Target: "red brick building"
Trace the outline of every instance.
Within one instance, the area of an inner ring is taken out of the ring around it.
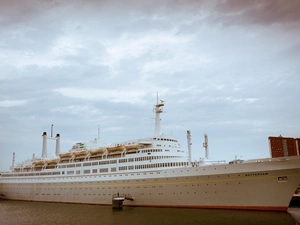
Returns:
[[[295,156],[299,155],[300,142],[300,138],[282,137],[281,135],[278,137],[269,137],[270,150],[270,154],[272,158],[278,157],[291,156]]]

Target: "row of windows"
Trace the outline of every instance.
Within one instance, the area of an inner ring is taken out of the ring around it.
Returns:
[[[120,163],[132,162],[137,161],[135,162],[142,161],[146,161],[158,159],[171,158],[176,158],[176,156],[148,156],[146,157],[131,158],[127,159],[120,159],[119,162]],[[116,164],[117,162],[117,160],[107,160],[105,161],[89,162],[83,163],[83,166],[92,166],[99,165]],[[74,164],[60,165],[59,164],[58,168],[66,168],[81,167],[81,163]]]
[[[245,176],[257,176],[268,175],[268,173],[253,173],[249,174],[245,174]]]
[[[140,151],[143,153],[156,152],[162,152],[162,149],[148,149]]]
[[[60,175],[60,172],[58,171],[54,172],[50,172],[34,173],[28,173],[12,174],[3,174],[0,176],[5,177],[10,177],[25,176],[39,176],[43,175],[41,176],[46,175]]]
[[[174,158],[179,158],[176,156],[147,156],[145,157],[141,157],[135,158],[136,163],[138,161],[146,161],[159,159]]]
[[[189,162],[171,162],[167,163],[158,163],[141,165],[121,166],[118,169],[121,171],[131,170],[138,169],[157,168],[168,167],[187,166]],[[33,176],[52,175],[58,175],[62,174],[63,175],[65,174],[70,175],[77,174],[81,174],[80,170],[73,170],[69,171],[63,171],[60,173],[59,171],[53,172],[32,173],[28,173],[10,174],[2,174],[3,177],[7,177],[24,176]],[[83,170],[83,174],[100,173],[105,173],[109,172],[109,168],[103,168],[97,169],[99,168],[94,168],[92,169],[87,169]],[[112,167],[114,168],[111,168],[110,172],[116,172],[118,168]]]
[[[88,162],[81,164],[83,163],[72,163],[65,165],[60,165],[57,167],[61,169],[64,168],[78,168],[82,166],[95,166],[99,165],[116,164],[117,162],[117,160],[105,160],[107,161]],[[137,162],[144,161],[149,161],[158,159],[177,158],[179,158],[175,156],[144,156],[146,157],[141,157],[135,158],[136,163]],[[120,158],[119,163],[134,162],[134,158],[129,158],[128,160],[126,159],[121,159]],[[51,175],[53,174],[48,172],[45,172],[41,173],[35,173],[35,175]],[[23,171],[26,172],[32,172],[32,170],[28,168],[27,171]],[[42,170],[41,169],[37,170],[37,168],[34,169],[36,170],[33,170],[37,172]],[[23,175],[25,176],[31,176],[32,173],[28,174]],[[54,167],[53,167],[45,169],[54,169]],[[56,172],[54,173],[58,173],[60,172]],[[19,172],[21,171],[16,171]]]
[[[147,164],[143,165],[127,166],[121,166],[118,168],[120,172],[121,171],[131,170],[138,169],[142,169],[155,168],[170,167],[187,166],[188,164],[188,162],[171,162],[169,163],[163,163]],[[98,169],[87,169],[89,170],[84,170],[84,174],[94,173],[98,173]],[[104,172],[108,172],[109,169],[107,168],[103,168],[99,169],[100,174],[101,173]],[[111,172],[116,172],[117,168],[113,167],[112,169],[111,167]],[[70,172],[72,171],[67,171]]]
[[[168,167],[183,166],[187,166],[188,164],[188,162],[171,162],[169,163],[159,163],[153,164],[137,165],[136,164],[135,169],[140,169],[155,168]]]
[[[153,138],[153,140],[165,141],[178,142],[177,140],[165,138]]]

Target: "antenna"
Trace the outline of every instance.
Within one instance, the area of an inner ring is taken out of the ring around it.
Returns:
[[[51,124],[51,137],[53,137],[53,124]]]

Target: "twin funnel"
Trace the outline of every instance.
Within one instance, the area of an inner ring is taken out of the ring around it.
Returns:
[[[51,136],[49,137],[47,136],[47,132],[43,132],[42,138],[43,137],[42,154],[42,158],[46,158],[47,156],[47,139],[54,140],[56,140],[56,150],[55,152],[56,156],[59,156],[60,152],[60,134],[57,134],[56,137],[53,137],[53,124],[51,127]]]

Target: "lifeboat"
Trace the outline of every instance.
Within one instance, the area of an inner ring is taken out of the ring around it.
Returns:
[[[33,162],[33,164],[38,165],[44,165],[46,161],[42,160],[41,161],[37,161]]]
[[[100,149],[92,150],[90,152],[91,155],[95,155],[104,153],[105,149],[106,148],[98,148]]]
[[[71,152],[67,152],[69,153],[65,153],[59,154],[60,158],[70,158],[71,157],[73,153]]]
[[[130,150],[137,150],[139,147],[139,145],[130,145],[126,146],[124,146],[128,152],[129,149]]]
[[[76,156],[84,156],[88,154],[88,151],[86,150],[82,150],[84,151],[77,151],[72,153]]]
[[[46,162],[48,165],[53,164],[57,164],[58,163],[58,159],[55,159],[51,160],[47,160]]]
[[[110,152],[123,151],[124,147],[123,145],[119,146],[109,147],[107,148],[108,152]]]

